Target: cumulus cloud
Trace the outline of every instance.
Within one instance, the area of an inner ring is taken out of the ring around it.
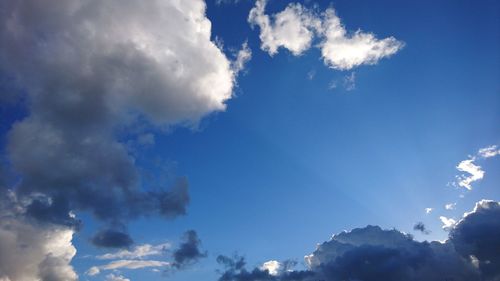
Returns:
[[[271,17],[265,14],[265,8],[268,0],[257,0],[255,6],[250,12],[248,19],[249,23],[253,26],[258,26],[260,29],[260,38],[262,43],[261,48],[266,51],[271,55],[277,54],[279,48],[286,48],[295,55],[299,55],[304,51],[310,48],[314,35],[314,31],[320,24],[319,19],[310,11],[298,3],[291,3],[282,11],[276,14]]]
[[[73,227],[51,223],[33,223],[32,218],[26,215],[26,203],[18,199],[13,192],[0,193],[0,280],[11,281],[28,281],[39,280],[70,281],[77,280],[77,276],[73,268],[70,263],[72,259],[76,254],[76,250],[71,241],[75,231]]]
[[[433,210],[433,208],[425,208],[425,212],[426,214],[430,214]]]
[[[59,229],[67,229],[65,238],[70,237],[79,223],[70,216],[70,211],[87,211],[104,224],[103,230],[92,239],[96,245],[117,247],[130,246],[132,240],[125,231],[127,220],[143,216],[159,215],[169,219],[185,214],[189,199],[187,179],[181,178],[174,182],[158,182],[156,187],[146,188],[141,184],[143,180],[124,138],[137,139],[143,144],[154,144],[154,138],[137,128],[168,128],[175,125],[196,126],[200,119],[212,113],[225,110],[227,101],[232,95],[236,77],[251,56],[246,44],[234,64],[211,39],[211,23],[206,16],[206,6],[204,0],[164,1],[106,0],[30,1],[5,0],[0,2],[0,72],[3,77],[12,77],[11,89],[22,86],[21,92],[26,94],[27,116],[13,125],[8,135],[8,143],[5,151],[20,180],[15,190],[18,196],[29,202],[23,215],[30,218],[24,224],[33,224],[32,228],[42,228],[41,233],[49,232],[44,225],[59,225]],[[47,258],[38,274],[44,274],[56,281],[49,268],[63,268],[72,255],[67,254],[61,264],[59,256]],[[24,254],[12,251],[11,261]],[[61,279],[72,280],[73,276]]]
[[[441,221],[443,225],[442,228],[447,231],[451,230],[454,226],[456,224],[456,220],[452,218],[448,218],[444,216],[440,216],[439,218]]]
[[[261,48],[271,55],[276,54],[280,48],[288,49],[293,55],[299,55],[310,48],[316,38],[320,41],[319,46],[325,64],[334,69],[347,70],[365,64],[376,64],[380,59],[391,56],[403,48],[404,44],[393,37],[378,40],[373,33],[366,33],[359,30],[350,35],[342,24],[334,9],[330,8],[319,14],[297,3],[291,3],[282,11],[271,16],[267,15],[264,11],[268,0],[257,0],[255,6],[250,12],[248,20],[251,25],[260,27]]]
[[[500,279],[500,260],[498,254],[498,245],[500,241],[500,202],[484,200],[476,204],[474,211],[465,214],[463,219],[459,221],[451,231],[449,238],[444,242],[416,242],[411,235],[405,234],[397,230],[384,230],[377,226],[369,226],[346,231],[335,235],[328,241],[318,245],[316,250],[311,254],[305,257],[307,268],[303,270],[287,270],[275,272],[263,266],[248,270],[244,259],[240,257],[231,258],[220,255],[217,260],[224,268],[219,279],[221,281],[260,281],[264,280],[275,281],[303,281],[326,280],[332,281],[351,280],[376,281],[380,280],[397,281],[401,280],[414,281],[426,280],[431,281],[453,280],[458,281],[495,281]]]

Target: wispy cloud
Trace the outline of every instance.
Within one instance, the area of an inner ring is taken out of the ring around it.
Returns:
[[[170,264],[169,262],[153,260],[117,260],[101,266],[94,266],[89,269],[85,274],[92,276],[99,274],[101,271],[106,270],[129,269],[138,269],[150,267],[160,267],[169,266]]]
[[[150,256],[164,254],[166,250],[172,246],[168,243],[163,244],[155,245],[145,244],[134,247],[132,251],[126,250],[121,250],[114,253],[108,253],[103,255],[97,256],[97,259],[109,260],[112,259],[139,259]]]

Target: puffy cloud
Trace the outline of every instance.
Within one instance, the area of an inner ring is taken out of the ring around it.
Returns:
[[[265,14],[265,7],[268,0],[257,0],[255,6],[250,12],[248,19],[250,24],[259,26],[260,30],[260,38],[262,43],[261,48],[266,51],[271,55],[275,55],[280,47],[286,48],[295,55],[299,55],[304,51],[310,48],[314,35],[314,29],[319,26],[320,22],[313,13],[298,3],[291,3],[283,11],[276,14],[271,17]]]
[[[320,39],[319,47],[325,64],[334,69],[347,70],[365,64],[376,64],[380,59],[391,56],[403,48],[404,44],[393,37],[378,40],[373,33],[366,33],[359,30],[350,36],[333,8],[329,8],[320,15],[304,7],[298,3],[290,3],[283,11],[271,16],[264,13],[267,0],[257,0],[255,6],[250,12],[248,20],[250,24],[259,26],[260,32],[261,48],[271,55],[276,54],[281,47],[287,49],[295,55],[299,55],[310,48],[315,38]]]
[[[472,259],[478,267],[483,277],[483,280],[500,280],[500,256],[499,252],[500,246],[500,202],[488,200],[482,200],[476,204],[473,211],[464,215],[464,216],[450,232],[450,240],[459,254],[466,258]]]
[[[451,218],[448,218],[444,216],[440,216],[439,218],[441,221],[443,225],[442,228],[447,231],[451,230],[454,226],[456,224],[456,220]]]
[[[206,6],[204,0],[166,1],[106,0],[30,1],[6,0],[0,2],[0,72],[3,77],[12,77],[12,89],[22,85],[20,92],[26,93],[27,117],[13,125],[8,137],[7,152],[11,164],[20,177],[16,190],[20,198],[28,202],[18,227],[34,232],[38,228],[41,235],[54,236],[69,249],[71,244],[69,239],[79,224],[69,211],[87,211],[103,222],[105,230],[94,237],[94,242],[102,246],[127,246],[131,241],[124,230],[127,220],[143,216],[159,215],[169,219],[185,214],[189,199],[187,179],[182,178],[173,183],[159,182],[151,188],[145,188],[134,158],[125,144],[127,138],[139,138],[140,143],[154,143],[154,138],[143,135],[144,129],[153,126],[160,129],[177,125],[196,126],[200,119],[211,113],[226,110],[225,102],[232,97],[236,76],[250,56],[249,49],[244,49],[234,64],[211,39],[211,24],[206,15]],[[39,260],[50,250],[39,246],[53,241],[33,234],[35,241],[26,241],[27,247],[39,247],[30,253],[34,259],[24,262],[29,268],[21,272],[9,262],[29,258],[27,253],[6,249],[11,256],[1,260],[0,267],[6,267],[4,275],[13,280],[36,280],[36,274],[45,276],[46,280],[72,280],[76,278],[68,264],[72,254],[47,256],[43,263]],[[41,267],[35,270],[34,262]],[[15,233],[19,230],[14,227],[11,232]]]
[[[478,154],[480,157],[484,158],[488,158],[496,156],[500,154],[500,149],[498,149],[497,145],[492,145],[487,147],[479,149]]]
[[[418,281],[422,280],[435,281],[449,280],[462,281],[494,281],[500,278],[498,247],[500,242],[500,202],[483,200],[477,203],[474,211],[466,214],[451,231],[448,241],[442,242],[420,242],[413,240],[412,236],[396,230],[384,230],[377,226],[370,226],[336,234],[328,241],[318,245],[316,250],[305,258],[307,269],[303,270],[284,270],[272,273],[266,266],[247,270],[245,260],[239,257],[231,258],[219,255],[217,261],[226,268],[221,274],[219,281],[290,281],[305,281],[324,280],[333,281],[352,280],[375,281],[381,280],[394,281],[404,280],[409,281]]]
[[[389,37],[384,39],[379,40],[371,33],[365,33],[358,30],[351,36],[348,35],[346,29],[341,23],[340,19],[332,8],[325,11],[320,34],[324,39],[320,45],[322,56],[327,65],[335,69],[348,70],[363,64],[375,64],[382,58],[391,56],[400,50],[405,45],[393,37]]]
[[[35,280],[58,281],[68,281],[77,280],[77,276],[70,263],[76,253],[76,249],[71,242],[75,231],[72,227],[58,224],[48,223],[33,223],[33,219],[26,215],[26,204],[18,199],[13,192],[9,192],[0,194],[0,280],[19,281],[31,281]]]
[[[263,265],[259,268],[262,270],[266,270],[268,271],[270,275],[278,275],[279,272],[281,268],[281,264],[277,261],[275,260],[271,260],[261,264]]]
[[[146,244],[135,246],[132,251],[126,250],[121,250],[117,252],[113,253],[108,253],[103,255],[97,256],[97,259],[140,259],[146,257],[157,255],[161,255],[165,253],[170,247],[170,243],[162,243],[164,244],[154,245]]]
[[[425,210],[426,214],[430,214],[433,210],[433,208],[425,208]]]
[[[202,251],[200,248],[201,244],[201,240],[198,237],[197,233],[193,230],[188,230],[184,235],[184,242],[180,244],[178,248],[174,250],[172,255],[174,260],[171,266],[177,269],[181,269],[187,266],[197,262],[198,260],[207,256],[207,253]]]

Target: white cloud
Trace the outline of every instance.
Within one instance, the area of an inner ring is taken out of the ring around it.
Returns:
[[[291,3],[282,11],[270,17],[264,13],[267,0],[257,0],[255,6],[250,12],[248,20],[250,24],[259,26],[260,30],[261,48],[266,51],[271,55],[275,55],[280,47],[286,48],[295,55],[299,55],[304,51],[310,48],[314,35],[314,29],[319,28],[320,20],[307,9],[298,3]]]
[[[102,255],[96,257],[99,259],[139,259],[150,256],[157,255],[161,255],[165,253],[165,251],[172,246],[168,243],[156,245],[145,244],[134,247],[132,251],[126,250],[121,250],[114,253],[109,253]]]
[[[454,219],[445,217],[443,216],[441,216],[439,217],[443,225],[442,228],[447,231],[451,230],[455,225],[457,223]]]
[[[468,173],[470,175],[468,176],[460,176],[459,179],[460,177],[459,183],[458,181],[459,186],[463,187],[469,190],[473,190],[471,184],[476,181],[481,180],[484,176],[484,172],[481,168],[481,167],[475,164],[474,163],[475,159],[473,158],[474,159],[470,159],[462,161],[456,167],[459,171]]]
[[[351,91],[355,89],[356,87],[356,79],[355,72],[353,72],[350,74],[345,76],[344,79],[344,86],[347,91]]]
[[[457,180],[456,184],[469,190],[472,190],[472,183],[480,180],[484,178],[485,172],[481,169],[483,168],[476,163],[477,161],[494,157],[500,154],[500,149],[498,149],[497,145],[492,145],[487,147],[479,149],[475,156],[469,156],[469,159],[464,160],[459,163],[456,168],[461,172],[468,173],[457,176]]]
[[[123,277],[125,276],[120,275],[108,274],[106,277],[106,281],[131,281],[130,279]]]
[[[268,274],[275,276],[279,274],[281,268],[281,264],[277,261],[275,260],[271,260],[261,264],[263,265],[259,268],[262,270],[266,270],[270,273]]]
[[[425,210],[426,214],[430,214],[433,210],[433,208],[425,208]]]
[[[455,209],[457,203],[449,203],[445,205],[445,209],[447,210],[451,210]]]
[[[319,15],[297,3],[290,3],[283,11],[271,16],[265,14],[266,0],[257,0],[254,8],[250,11],[249,20],[250,24],[259,26],[260,30],[261,48],[271,55],[276,54],[280,47],[287,49],[295,55],[299,55],[311,47],[313,41],[316,37],[321,41],[318,46],[321,50],[322,57],[326,65],[335,69],[348,70],[363,64],[376,64],[380,59],[391,56],[403,48],[404,44],[393,37],[382,39],[377,39],[374,34],[356,31],[353,35],[349,35],[333,8],[327,9],[323,14]]]
[[[488,158],[496,156],[500,154],[500,149],[498,149],[497,145],[492,145],[484,148],[482,148],[478,151],[478,155],[483,158]]]
[[[152,260],[117,260],[101,266],[94,266],[87,270],[86,274],[92,276],[99,274],[103,270],[111,270],[124,269],[122,268],[129,269],[138,269],[152,267],[161,267],[168,266],[171,264],[168,262]]]
[[[333,68],[343,70],[348,70],[363,64],[375,64],[382,58],[391,56],[401,49],[404,44],[393,37],[386,38],[381,40],[377,39],[372,33],[365,33],[358,30],[352,36],[348,36],[345,28],[341,23],[340,19],[332,8],[326,10],[322,24],[321,36],[325,38],[320,45],[322,56],[326,64]]]

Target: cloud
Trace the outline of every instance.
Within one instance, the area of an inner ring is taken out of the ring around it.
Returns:
[[[459,186],[463,187],[469,190],[473,190],[471,184],[476,181],[481,180],[484,176],[484,172],[480,166],[474,164],[475,159],[469,159],[467,160],[461,161],[456,167],[459,171],[468,173],[470,175],[468,176],[462,176],[460,181],[458,182]]]
[[[464,215],[464,216],[450,232],[450,240],[459,254],[464,258],[468,258],[475,262],[483,277],[483,280],[500,280],[500,257],[499,253],[500,245],[500,202],[488,200],[482,200],[476,204],[473,211]]]
[[[184,242],[180,244],[178,248],[174,250],[172,255],[174,260],[171,266],[177,269],[181,269],[187,266],[197,262],[198,260],[207,256],[207,253],[202,251],[200,248],[201,244],[201,240],[198,237],[197,233],[193,230],[188,230],[184,235]]]
[[[92,237],[91,241],[95,246],[109,248],[125,248],[129,247],[134,243],[131,237],[126,233],[119,231],[108,229],[107,230],[103,230],[97,233]]]
[[[428,235],[430,232],[422,222],[420,222],[416,223],[413,227],[413,230],[418,231],[426,235]]]
[[[171,264],[163,261],[149,260],[117,260],[104,265],[91,267],[85,274],[92,276],[99,274],[101,271],[106,270],[131,269],[139,269],[153,267],[163,267],[168,266]]]
[[[303,270],[293,270],[289,268],[272,274],[270,269],[262,266],[247,271],[245,260],[240,257],[231,258],[220,255],[217,260],[224,268],[219,279],[221,281],[291,281],[303,281],[326,280],[331,281],[352,280],[375,281],[381,280],[392,281],[404,280],[409,281],[418,281],[422,280],[433,281],[451,280],[460,281],[498,280],[500,273],[499,259],[497,249],[500,242],[500,202],[483,200],[477,203],[474,211],[465,214],[463,219],[458,222],[450,232],[449,239],[444,242],[420,242],[413,240],[412,236],[396,230],[384,230],[377,226],[369,226],[346,231],[335,235],[328,241],[318,245],[313,253],[305,257],[307,268]]]
[[[492,145],[487,147],[479,149],[475,156],[469,156],[469,159],[464,160],[459,163],[456,168],[461,172],[465,172],[467,175],[461,175],[457,176],[457,183],[453,183],[472,191],[472,183],[480,180],[484,178],[485,172],[481,169],[483,168],[475,163],[479,160],[482,160],[494,157],[500,154],[500,150],[496,145]]]
[[[456,220],[452,219],[453,218],[448,218],[444,216],[440,216],[439,218],[441,221],[443,225],[442,228],[447,231],[451,230],[454,226],[456,224]]]
[[[451,210],[455,209],[457,203],[449,203],[445,205],[445,209],[447,210]]]
[[[114,253],[108,253],[103,255],[97,256],[97,259],[107,260],[112,259],[142,259],[142,258],[156,255],[160,255],[165,254],[166,251],[171,247],[169,243],[165,243],[161,244],[155,245],[146,244],[135,246],[132,251],[126,250],[121,250]]]
[[[255,6],[250,12],[248,20],[252,26],[259,26],[260,30],[261,49],[268,52],[271,56],[276,54],[281,47],[287,49],[294,55],[299,55],[310,48],[316,38],[320,41],[319,46],[325,64],[332,68],[342,70],[348,70],[364,64],[376,64],[380,59],[391,56],[403,48],[404,44],[393,37],[382,39],[377,39],[374,34],[356,31],[353,35],[349,35],[333,8],[329,8],[321,14],[316,13],[304,7],[298,3],[291,3],[282,11],[271,16],[265,14],[266,0],[257,0]]]
[[[261,264],[263,265],[259,268],[264,271],[268,271],[270,275],[277,276],[281,268],[281,264],[277,261],[275,260],[271,260]]]
[[[71,241],[75,231],[72,227],[48,222],[46,223],[33,223],[33,219],[26,215],[26,203],[22,201],[11,191],[3,192],[0,192],[0,280],[13,281],[51,280],[56,281],[77,281],[77,276],[70,262],[77,252]]]
[[[349,36],[345,28],[342,24],[340,19],[333,8],[330,8],[325,11],[321,29],[319,33],[324,38],[320,45],[322,56],[325,63],[333,69],[348,70],[364,64],[376,64],[381,59],[385,57],[389,57],[403,48],[404,44],[393,37],[389,37],[381,40],[377,39],[372,33],[365,33],[359,30],[355,32],[352,36]]]
[[[425,210],[426,214],[430,214],[433,210],[433,208],[425,208]]]
[[[231,67],[234,73],[238,73],[245,69],[245,67],[249,60],[250,60],[252,56],[252,52],[248,45],[248,42],[245,42],[237,53],[236,58],[232,63]]]
[[[106,281],[130,281],[130,279],[123,277],[125,276],[120,275],[108,274],[106,277]]]
[[[257,0],[254,8],[250,11],[248,19],[249,23],[253,26],[259,26],[260,30],[261,49],[268,52],[271,55],[275,55],[281,47],[287,49],[295,55],[299,55],[306,50],[310,48],[314,35],[314,26],[319,26],[320,22],[310,11],[298,3],[291,3],[282,11],[276,14],[271,17],[265,14],[265,8],[268,0]]]
[[[350,74],[345,76],[344,79],[344,86],[347,91],[351,91],[355,89],[356,87],[356,77],[355,72],[353,72]]]
[[[102,222],[106,231],[121,231],[124,235],[111,239],[101,233],[94,237],[95,243],[104,246],[130,246],[125,229],[128,220],[140,217],[158,215],[168,219],[184,215],[189,202],[188,181],[184,178],[169,182],[157,182],[155,186],[145,188],[141,169],[136,168],[136,160],[126,145],[128,139],[139,139],[141,143],[154,144],[154,138],[144,134],[145,129],[153,128],[161,130],[175,126],[196,127],[202,117],[225,110],[227,101],[232,97],[237,75],[249,58],[249,50],[245,48],[234,64],[211,39],[211,23],[206,16],[206,3],[202,0],[163,1],[107,0],[27,1],[7,0],[0,2],[0,74],[13,82],[6,89],[22,86],[27,113],[26,117],[12,125],[5,150],[13,169],[19,177],[15,192],[21,201],[27,201],[20,226],[28,225],[44,234],[55,232],[65,234],[63,241],[76,231],[78,223],[69,211],[86,211]],[[55,280],[49,269],[70,268],[68,259],[73,255],[66,255],[64,260],[58,256],[46,259],[40,272]],[[39,247],[39,243],[50,243],[40,237],[40,241],[26,241],[27,247]],[[10,260],[26,258],[22,252],[12,250]],[[39,261],[40,255],[34,250],[32,262]],[[74,276],[68,273],[62,280],[72,280]],[[11,280],[23,280],[16,272]],[[34,277],[30,268],[25,274]],[[11,264],[4,259],[1,266]]]

